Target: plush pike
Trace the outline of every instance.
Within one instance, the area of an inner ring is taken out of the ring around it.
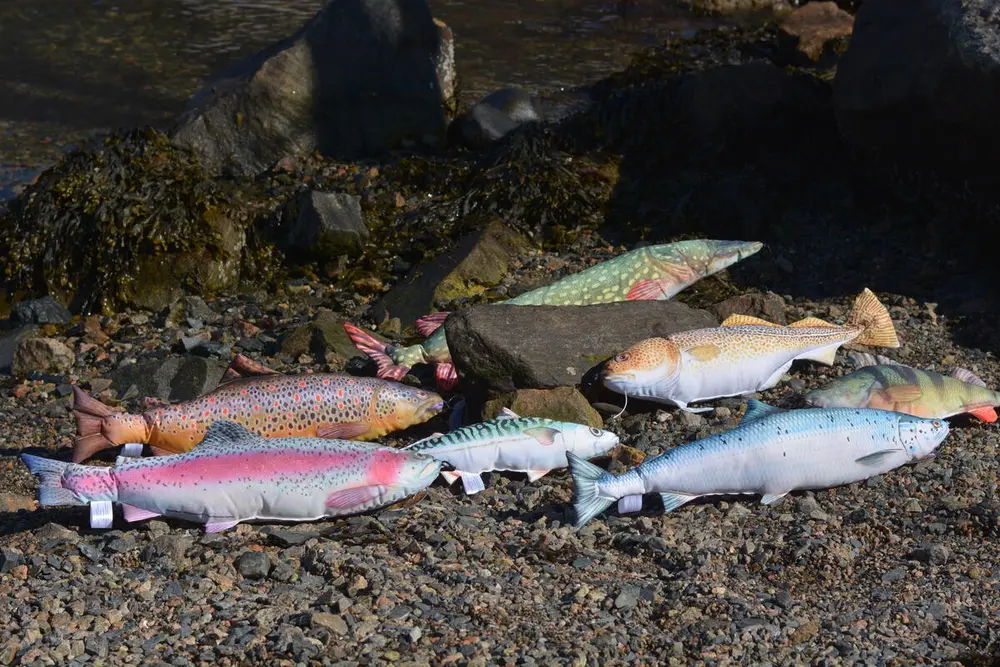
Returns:
[[[162,515],[206,524],[206,532],[217,532],[250,520],[307,521],[362,512],[397,502],[427,487],[437,476],[442,464],[432,457],[359,442],[297,437],[264,439],[231,422],[217,421],[207,430],[202,444],[186,454],[152,458],[118,458],[118,464],[110,468],[73,464],[27,455],[20,457],[33,474],[40,476],[39,503],[43,506],[121,502],[126,521],[132,522]]]
[[[616,476],[569,453],[568,457],[575,484],[576,525],[582,526],[618,499],[621,512],[639,511],[644,493],[659,493],[666,513],[705,495],[760,494],[762,504],[772,504],[793,490],[829,488],[860,481],[931,455],[948,434],[950,428],[945,420],[931,420],[882,410],[860,409],[807,409],[786,411],[752,400],[738,428],[675,448]]]
[[[773,387],[796,359],[806,359],[829,365],[833,363],[837,349],[847,342],[882,347],[898,347],[899,343],[888,312],[871,291],[866,288],[857,298],[845,324],[841,327],[811,316],[787,326],[779,326],[751,316],[734,315],[724,321],[721,326],[678,333],[666,338],[652,338],[639,342],[607,362],[602,373],[604,386],[623,394],[671,404],[692,412],[706,411],[711,408],[690,408],[689,403],[723,397],[749,394]]]
[[[80,434],[74,445],[74,463],[85,460],[101,450],[130,443],[147,443],[155,454],[185,453],[199,443],[209,427],[218,419],[236,422],[266,437],[300,436],[368,440],[427,421],[444,409],[443,399],[435,393],[381,379],[317,373],[300,375],[271,374],[235,379],[196,399],[174,405],[154,404],[140,414],[117,413],[74,386],[74,413]]]
[[[567,467],[566,452],[572,452],[584,458],[597,457],[618,445],[618,436],[608,431],[579,424],[532,417],[521,417],[506,409],[499,418],[457,429],[446,434],[438,434],[412,444],[406,449],[427,454],[450,464],[455,470],[445,470],[440,473],[450,485],[461,478],[466,493],[471,495],[485,489],[480,473],[494,471],[510,471],[526,473],[532,482],[554,469]]]
[[[988,388],[985,382],[968,370],[956,367],[949,376],[929,371],[915,369],[881,356],[859,353],[852,353],[847,356],[857,370],[823,388],[807,393],[803,400],[816,407],[869,408],[891,410],[921,417],[942,419],[965,413],[970,414],[983,421],[992,423],[998,419],[995,407],[1000,406],[1000,393]]]
[[[758,252],[763,246],[758,242],[703,240],[691,240],[667,244],[649,246],[631,251],[553,283],[502,302],[507,305],[593,305],[630,300],[667,300],[697,281]],[[447,391],[457,383],[457,375],[453,365],[442,325],[449,313],[439,312],[425,316],[416,323],[418,333],[427,338],[423,343],[407,347],[391,346],[355,326],[345,322],[345,329],[358,348],[377,362],[379,377],[400,380],[413,365],[425,363],[434,363],[438,386]]]

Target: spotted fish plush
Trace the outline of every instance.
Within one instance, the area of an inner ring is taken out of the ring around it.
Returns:
[[[758,242],[707,240],[689,240],[668,244],[649,246],[631,251],[546,286],[541,287],[500,303],[507,305],[594,305],[630,300],[666,300],[698,281],[758,252],[763,246]],[[400,380],[413,365],[425,363],[434,364],[438,386],[445,391],[453,388],[457,382],[457,374],[453,365],[442,325],[449,313],[441,312],[428,315],[417,322],[417,332],[428,338],[422,343],[404,348],[389,345],[350,323],[344,323],[345,329],[357,347],[377,363],[379,377]]]
[[[74,409],[79,435],[74,445],[74,463],[85,460],[101,450],[130,443],[147,443],[155,454],[185,453],[199,443],[212,423],[218,420],[232,421],[266,437],[304,436],[358,440],[368,440],[427,421],[444,409],[443,399],[437,394],[391,381],[340,374],[317,373],[300,375],[269,374],[233,379],[197,399],[173,405],[161,403],[151,405],[140,414],[116,413],[74,385]]]
[[[151,458],[120,458],[114,467],[85,466],[22,454],[21,459],[31,472],[40,477],[39,502],[42,506],[91,504],[93,524],[93,506],[121,502],[125,520],[131,522],[163,515],[205,524],[206,532],[219,532],[245,521],[308,521],[362,512],[397,502],[426,488],[437,477],[442,464],[432,457],[360,442],[299,437],[263,438],[232,422],[217,421],[205,432],[203,442],[189,453]],[[110,520],[93,527],[110,527]]]

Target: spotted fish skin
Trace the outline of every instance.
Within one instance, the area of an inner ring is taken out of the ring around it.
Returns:
[[[541,287],[500,303],[507,305],[596,305],[629,300],[667,300],[695,282],[758,252],[764,245],[758,242],[712,240],[690,240],[636,249],[564,278],[550,285]],[[400,378],[398,368],[404,375],[408,368],[424,363],[452,365],[444,328],[439,326],[423,343],[405,347],[387,346],[349,324],[344,326],[359,348],[379,361],[378,354],[387,358],[379,365],[379,376]]]
[[[892,470],[907,463],[931,456],[950,431],[946,420],[930,420],[882,410],[812,408],[786,411],[752,400],[748,402],[747,414],[735,429],[673,448],[617,476],[572,455],[568,456],[576,490],[574,501],[578,526],[582,526],[616,500],[658,492],[668,512],[696,498],[709,495],[761,494],[763,504],[771,504],[793,490],[829,488],[860,481]]]
[[[78,465],[23,455],[21,460],[42,480],[38,498],[41,505],[79,505],[101,500],[123,503],[126,521],[162,515],[206,524],[207,531],[215,532],[249,520],[308,521],[366,511],[399,501],[427,487],[439,473],[441,463],[432,457],[355,441],[295,437],[263,438],[232,422],[217,421],[207,430],[203,442],[189,453],[151,458],[121,458],[113,468]]]
[[[990,389],[969,373],[974,382],[963,381],[956,378],[899,364],[878,364],[862,367],[822,388],[809,392],[804,398],[805,402],[816,407],[867,408],[890,410],[926,418],[946,418],[969,412],[984,421],[997,421],[995,407],[1000,406],[1000,393]]]
[[[443,399],[435,393],[386,380],[339,374],[271,375],[235,379],[192,401],[154,407],[138,415],[114,413],[77,388],[74,409],[80,433],[74,452],[74,461],[79,462],[101,449],[133,442],[149,444],[157,454],[187,452],[200,442],[211,424],[218,420],[233,421],[265,437],[304,436],[368,440],[427,421],[443,409]]]

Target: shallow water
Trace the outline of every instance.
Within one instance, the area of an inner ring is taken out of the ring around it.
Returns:
[[[0,4],[0,199],[11,196],[24,181],[88,138],[118,128],[146,125],[166,128],[183,108],[188,97],[214,72],[296,30],[325,3],[320,0],[95,0],[3,0]],[[467,103],[499,87],[517,84],[563,106],[574,100],[559,93],[620,68],[635,49],[712,24],[691,18],[671,0],[629,0],[626,6],[614,0],[430,0],[435,15],[447,22],[455,33],[462,102]]]

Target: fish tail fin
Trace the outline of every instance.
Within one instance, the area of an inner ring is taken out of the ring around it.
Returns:
[[[375,361],[378,369],[378,377],[384,379],[401,380],[409,370],[409,367],[396,365],[393,360],[386,352],[388,348],[386,343],[379,340],[369,333],[350,323],[344,321],[343,326],[348,335],[357,348]]]
[[[21,459],[31,473],[40,478],[40,485],[38,493],[38,501],[41,506],[79,505],[86,504],[75,492],[63,486],[63,480],[65,472],[77,464],[69,463],[30,455],[22,454]]]
[[[567,452],[567,458],[574,483],[574,508],[576,516],[575,526],[581,527],[610,506],[616,500],[602,497],[598,493],[597,485],[600,479],[608,475],[607,471],[577,456],[571,452]]]
[[[847,318],[847,325],[862,329],[861,333],[853,342],[857,344],[879,347],[899,348],[900,344],[890,316],[887,310],[872,291],[866,287],[855,301],[852,309]]]
[[[110,408],[92,397],[77,386],[73,384],[74,400],[72,412],[76,421],[79,436],[74,443],[73,462],[78,463],[91,457],[97,452],[115,446],[102,432],[106,418],[114,414]]]

